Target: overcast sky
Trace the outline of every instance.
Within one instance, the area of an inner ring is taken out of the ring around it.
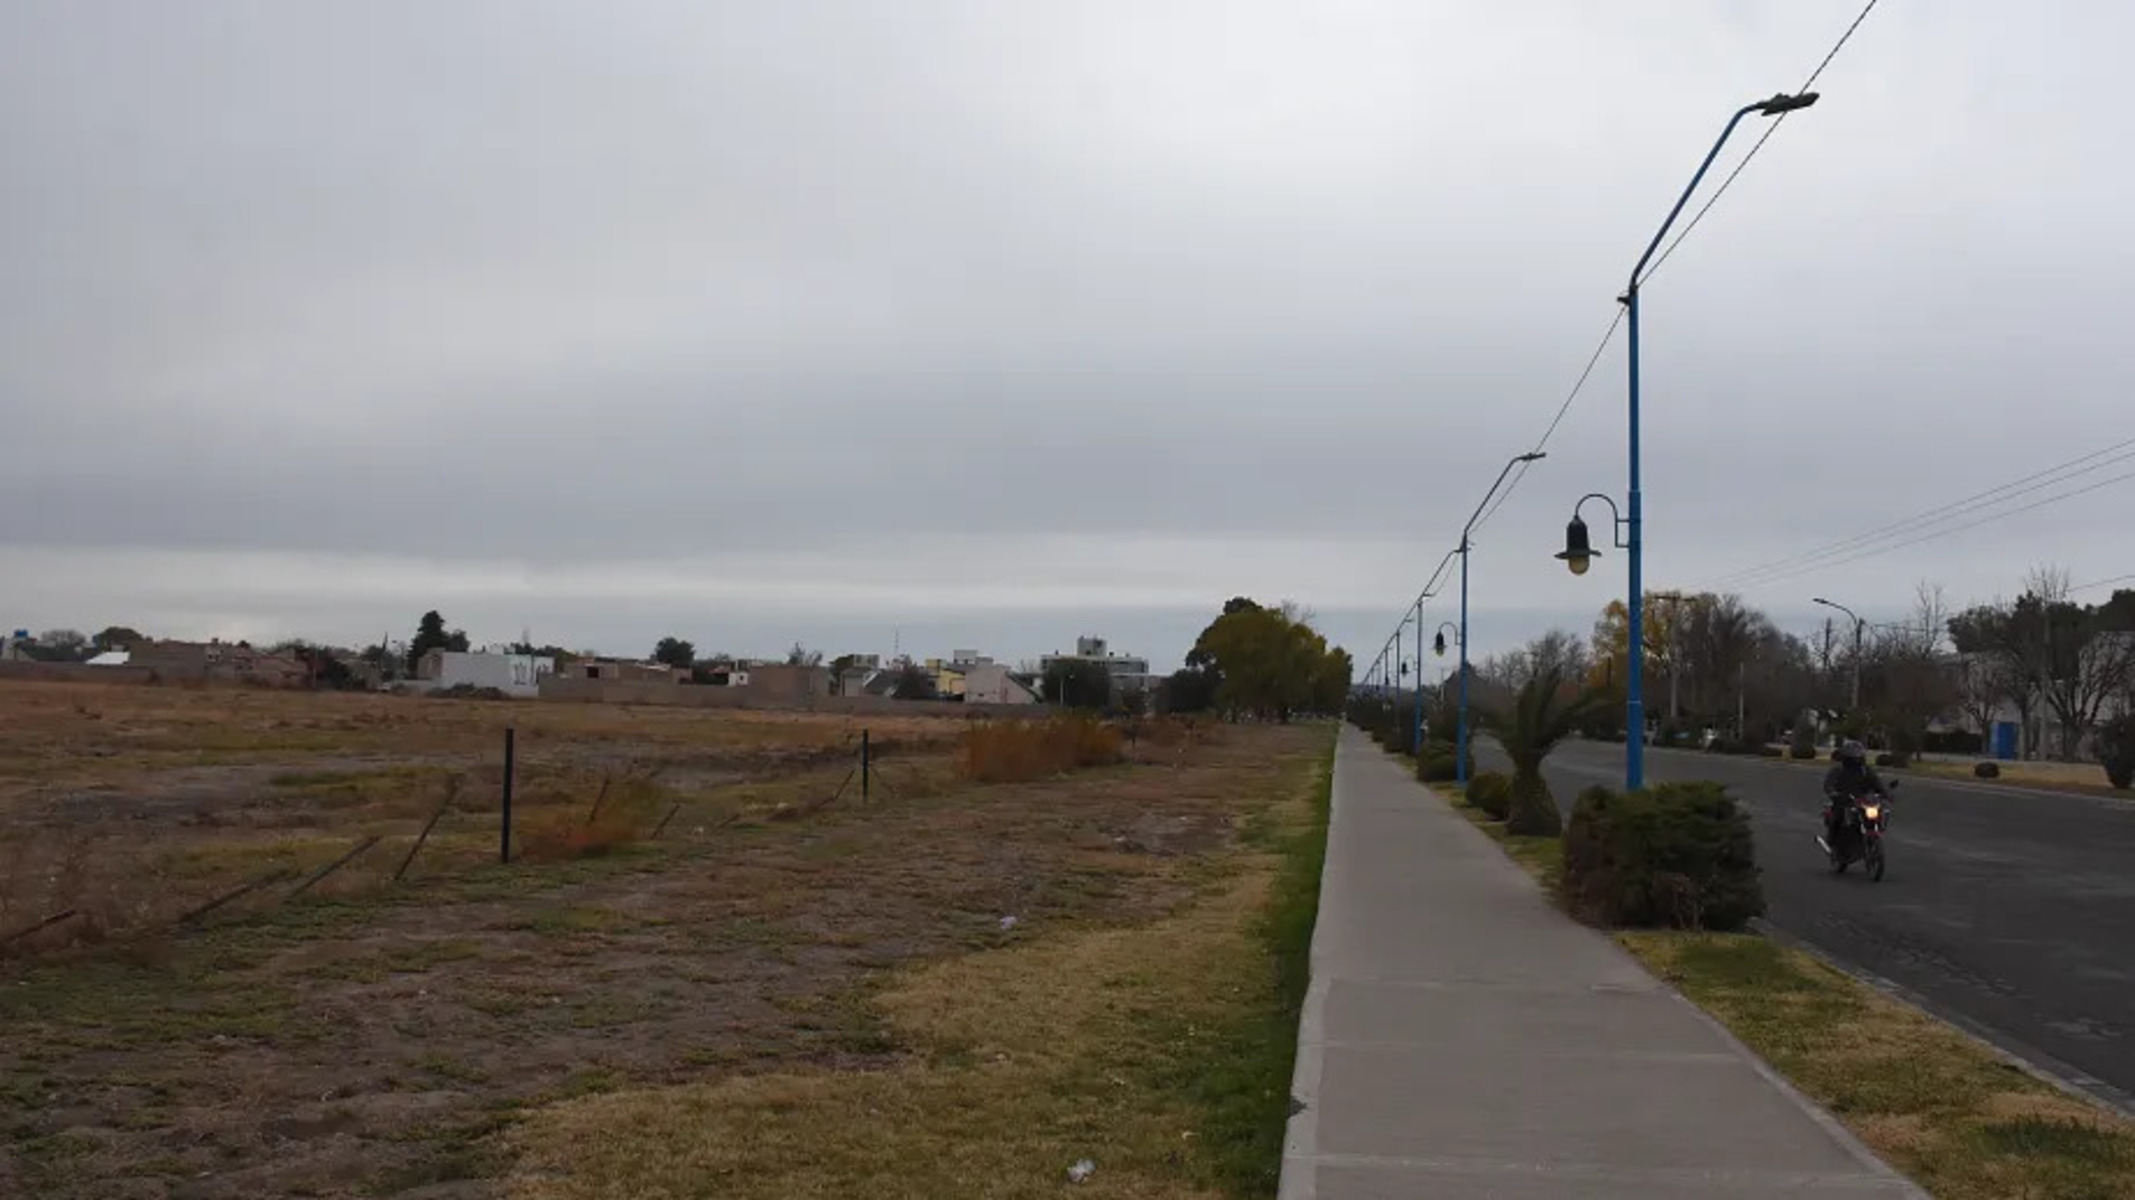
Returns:
[[[1368,659],[1507,457],[1535,442],[1607,324],[1631,264],[1733,107],[1799,85],[1860,7],[1857,0],[1702,3],[814,2],[15,2],[0,8],[0,625],[354,641],[407,633],[430,606],[473,634],[640,652],[667,632],[733,652],[978,649],[1014,660],[1099,632],[1168,666],[1226,596],[1297,599]],[[1699,588],[2132,437],[2135,169],[2124,163],[2123,49],[2135,40],[2135,9],[2113,2],[2012,5],[1884,0],[1818,84],[1824,101],[1789,120],[1644,294],[1648,584]],[[1624,489],[1624,359],[1619,338],[1533,472],[1476,540],[1476,652],[1590,618],[1623,584],[1617,554],[1577,581],[1549,558],[1579,494]],[[2013,590],[2032,563],[2060,561],[2081,581],[2135,571],[2134,483],[1745,594],[1796,625],[1819,593],[1892,617],[1926,576],[1960,600]]]

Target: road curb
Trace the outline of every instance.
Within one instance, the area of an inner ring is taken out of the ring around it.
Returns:
[[[1920,993],[1876,973],[1847,962],[1760,918],[1751,920],[1750,927],[1760,935],[1810,956],[1824,965],[1926,1015],[1958,1032],[2004,1063],[2079,1100],[2102,1106],[2126,1119],[2135,1121],[2135,1097],[2054,1057],[1935,1004]]]
[[[1880,1156],[1824,1107],[1802,1092],[1715,1017],[1667,981],[1655,975],[1656,981],[1679,1003],[1686,1007],[1749,1064],[1753,1070],[1780,1092],[1856,1159],[1873,1172],[1895,1183],[1913,1200],[1932,1200],[1931,1194]]]

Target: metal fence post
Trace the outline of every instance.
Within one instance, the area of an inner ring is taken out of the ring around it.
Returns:
[[[515,765],[515,729],[509,726],[505,731],[500,832],[500,863],[509,863],[511,855],[512,808]]]

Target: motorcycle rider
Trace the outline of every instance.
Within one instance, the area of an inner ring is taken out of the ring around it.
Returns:
[[[1838,832],[1850,806],[1858,802],[1864,796],[1873,795],[1887,803],[1889,792],[1868,761],[1865,749],[1858,740],[1847,740],[1839,747],[1834,764],[1825,777],[1824,790],[1829,803],[1826,821],[1826,845],[1837,845]]]

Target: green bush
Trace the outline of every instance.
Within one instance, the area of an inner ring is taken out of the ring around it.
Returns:
[[[1753,747],[1753,752],[1757,757],[1772,758],[1782,758],[1786,752],[1778,746],[1769,744],[1759,744]]]
[[[1563,894],[1567,906],[1579,918],[1602,926],[1693,928],[1736,931],[1765,910],[1749,820],[1721,785],[1711,782],[1665,784],[1627,794],[1597,786],[1580,795],[1564,837]]]
[[[1461,775],[1456,762],[1456,749],[1453,743],[1432,741],[1425,744],[1423,752],[1416,760],[1417,779],[1427,783],[1448,782],[1457,780]],[[1475,776],[1472,746],[1468,758],[1466,775],[1472,780]]]
[[[1413,736],[1414,706],[1413,696],[1403,695],[1398,697],[1360,694],[1351,698],[1346,711],[1348,720],[1370,736],[1383,748],[1392,752],[1406,755],[1410,750]]]
[[[2001,771],[1997,763],[1989,761],[1984,761],[1976,764],[1972,771],[1975,777],[1983,779],[1994,779],[2000,777]]]
[[[2117,789],[2128,789],[2135,784],[2135,713],[2131,713],[2097,727],[2094,744],[2110,784]]]
[[[1797,743],[1789,749],[1791,757],[1796,760],[1812,760],[1818,758],[1818,752],[1813,745]]]
[[[1469,803],[1495,820],[1505,820],[1509,813],[1511,798],[1511,780],[1506,776],[1496,772],[1485,772],[1471,777],[1466,789],[1466,798]]]
[[[1426,783],[1454,782],[1458,779],[1458,771],[1453,753],[1426,747],[1425,752],[1415,760],[1416,778]]]

